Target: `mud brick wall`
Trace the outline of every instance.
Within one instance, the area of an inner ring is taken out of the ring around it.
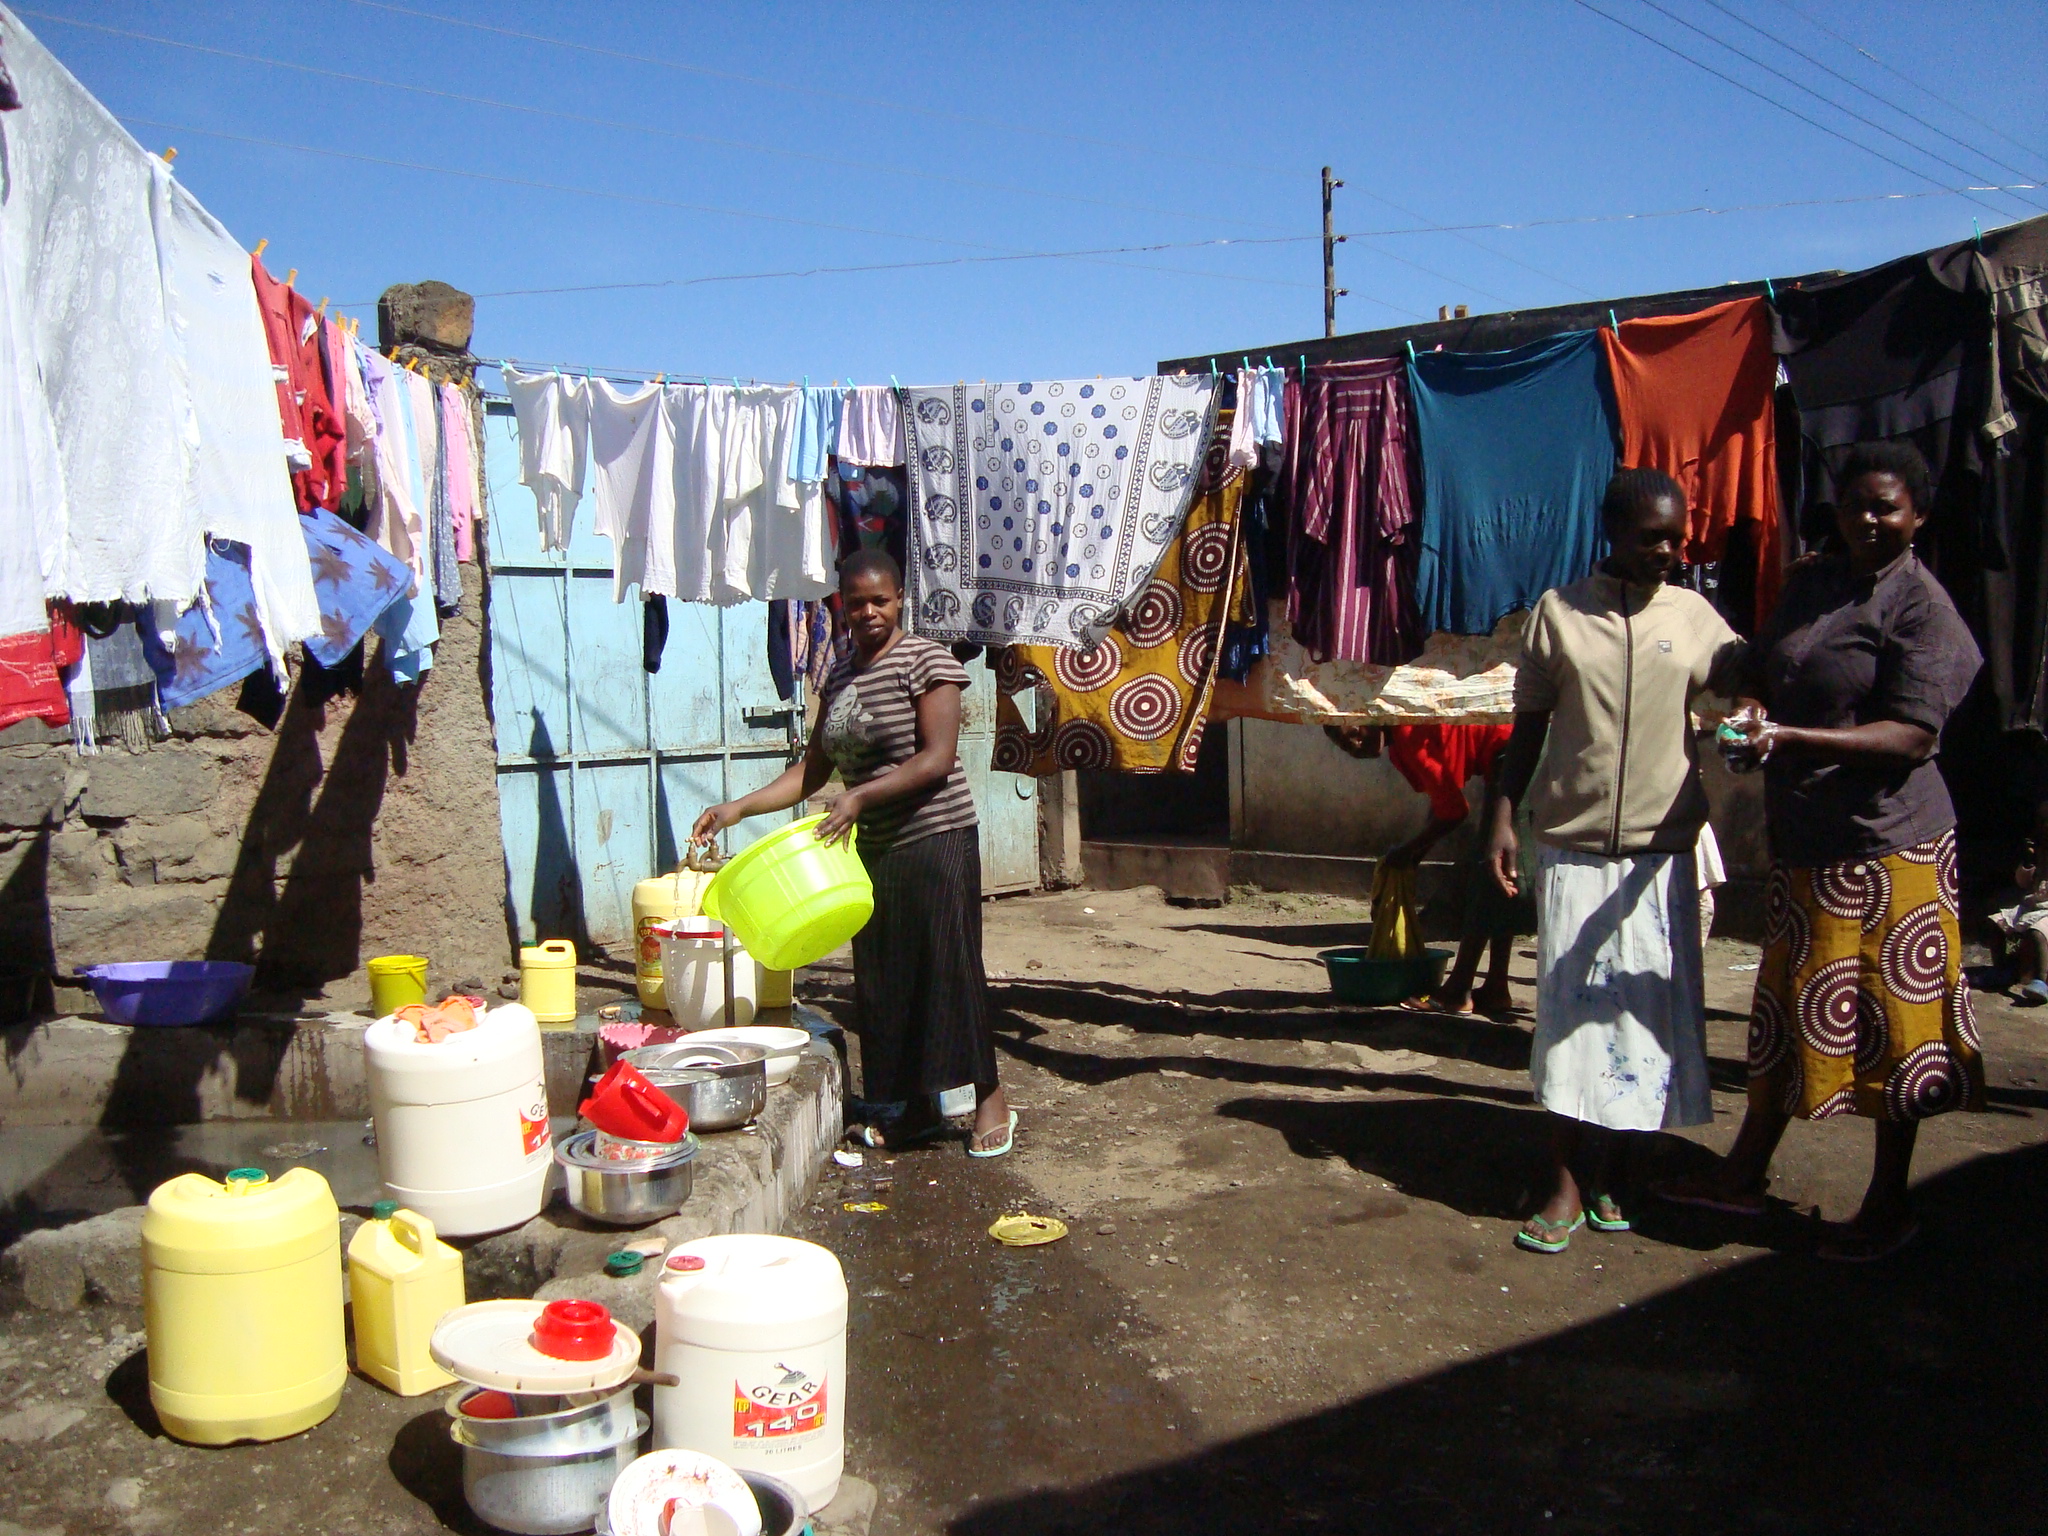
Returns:
[[[496,981],[509,957],[480,570],[466,565],[462,611],[444,621],[435,666],[418,689],[399,689],[372,659],[362,693],[311,706],[296,691],[275,732],[235,710],[233,686],[172,715],[173,737],[136,754],[115,747],[81,758],[63,734],[28,721],[0,734],[0,1021],[15,1021],[30,1009],[71,1011],[90,1002],[74,982],[78,967],[104,961],[214,958],[255,962],[258,995],[286,1004],[320,995],[345,1008],[368,994],[361,966],[373,955],[405,951],[430,957],[430,985]]]

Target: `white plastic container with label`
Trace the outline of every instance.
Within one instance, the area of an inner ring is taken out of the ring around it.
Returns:
[[[469,1236],[509,1229],[534,1217],[545,1201],[552,1160],[540,1030],[533,1014],[521,1005],[507,1003],[487,1010],[476,1027],[431,1044],[417,1042],[412,1027],[390,1016],[365,1029],[364,1047],[380,1174],[386,1197],[428,1218],[442,1236]]]
[[[816,1244],[769,1235],[712,1236],[678,1246],[667,1258],[657,1295],[655,1371],[676,1374],[680,1385],[653,1389],[654,1446],[703,1452],[737,1469],[768,1474],[795,1486],[813,1510],[824,1508],[836,1496],[844,1465],[847,1291],[838,1259]]]
[[[666,1009],[676,1025],[690,1031],[725,1024],[724,930],[716,921],[700,918],[686,918],[650,926],[660,945]],[[732,954],[734,1007],[730,1023],[736,1026],[751,1024],[756,1016],[761,971],[754,959],[735,941]]]

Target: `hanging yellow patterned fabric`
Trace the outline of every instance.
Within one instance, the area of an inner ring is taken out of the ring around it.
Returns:
[[[1099,644],[1086,650],[1046,647],[1009,647],[993,656],[999,688],[993,768],[1033,776],[1083,768],[1136,772],[1193,771],[1206,721],[1224,626],[1249,619],[1248,569],[1240,511],[1247,473],[1228,464],[1229,409],[1220,409],[1196,494],[1179,537],[1169,546],[1149,583]],[[1015,696],[1035,689],[1036,723],[1028,726]]]

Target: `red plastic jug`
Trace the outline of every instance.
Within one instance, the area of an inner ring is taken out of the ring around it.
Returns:
[[[600,1131],[622,1139],[656,1142],[679,1142],[688,1130],[688,1113],[629,1063],[620,1060],[601,1078],[589,1098],[579,1106],[579,1113]]]

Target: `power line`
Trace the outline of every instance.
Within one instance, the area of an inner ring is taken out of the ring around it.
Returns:
[[[1856,121],[1964,176],[1974,176],[1977,172],[1917,143],[1888,127],[1827,96],[1788,73],[1713,34],[1656,0],[1639,0],[1642,4],[1709,41]]]
[[[1215,240],[931,259],[925,261],[806,267],[769,271],[528,288],[474,294],[485,299],[645,290],[845,274],[855,274],[1056,259],[1084,259],[1202,247],[1298,243],[1321,239],[1320,235],[1252,238],[1220,238]],[[1826,199],[1807,199],[1723,207],[1700,207],[1469,226],[1473,229],[1508,231],[1531,228],[1643,221],[1690,216],[1719,216],[1737,213],[1907,200],[1953,195],[1960,189],[1939,189],[1925,192],[1872,194]],[[1346,239],[1452,232],[1433,226],[1347,232]],[[330,306],[339,309],[368,309],[377,301],[367,299]],[[2002,187],[1970,190],[2009,190]],[[1397,310],[1423,320],[1411,311]]]
[[[1249,170],[1275,176],[1293,176],[1293,170],[1158,149],[1150,146],[1036,128],[1009,120],[984,118],[854,93],[832,91],[807,82],[801,84],[710,68],[398,5],[388,0],[349,0],[353,4],[398,15],[603,57],[815,98],[823,97],[857,104],[866,110],[887,110],[1029,136],[1214,167]],[[1588,290],[1516,258],[1465,238],[1467,244],[1569,290],[1583,294]],[[1420,213],[1356,187],[1373,200],[1417,220],[1427,222]]]
[[[1876,101],[1935,135],[1970,153],[1980,156],[1996,168],[2024,177],[2033,173],[1995,157],[1990,152],[1951,133],[1888,98],[1741,14],[1719,0],[1703,0],[1712,8],[1816,68]]]
[[[685,203],[638,194],[541,181],[293,143],[117,114],[124,123],[154,128],[169,133],[200,136],[318,156],[538,190],[782,223],[846,233],[864,234],[997,253],[990,259],[1033,260],[1054,256],[1131,269],[1297,289],[1316,289],[1319,284],[1241,274],[1095,259],[1102,253],[1139,252],[1244,244],[1288,243],[1309,237],[1242,237],[1104,248],[1100,251],[1037,253],[984,244],[832,224],[826,222]],[[886,263],[815,271],[907,270],[918,267],[957,264],[942,261],[927,263]],[[1391,311],[1412,316],[1415,312],[1369,295],[1356,295]]]
[[[1640,37],[1673,56],[1747,93],[1789,115],[1835,138],[1919,179],[1939,185],[1930,175],[1855,139],[1746,83],[1690,55],[1650,33],[1593,5],[1590,0],[1572,0],[1580,7]],[[1995,213],[2004,213],[1993,205],[1970,195],[1969,200]]]
[[[845,101],[869,111],[886,110],[1094,147],[1212,166],[1220,165],[1274,175],[1292,176],[1293,170],[1243,162],[1222,161],[1213,156],[1163,150],[1149,146],[1037,128],[1005,120],[986,118],[861,94],[829,90],[810,82],[798,83],[710,68],[403,6],[384,0],[349,0],[362,7],[466,29],[699,76],[766,88],[807,97]]]
[[[118,37],[345,82],[410,93],[453,102],[685,142],[692,142],[834,166],[940,182],[1018,196],[1029,196],[1132,212],[1156,214],[1192,221],[1271,229],[1277,227],[1154,206],[984,181],[883,163],[837,157],[725,137],[694,133],[457,92],[236,51],[23,8],[18,15]]]
[[[1947,99],[1888,64],[1872,52],[1785,0],[1778,0],[1783,7],[1829,37],[1858,53],[1882,70],[1950,110],[1995,134],[2000,138],[2042,161],[2048,161],[2048,153],[2016,139],[1995,124],[1978,116],[1956,103]]]

